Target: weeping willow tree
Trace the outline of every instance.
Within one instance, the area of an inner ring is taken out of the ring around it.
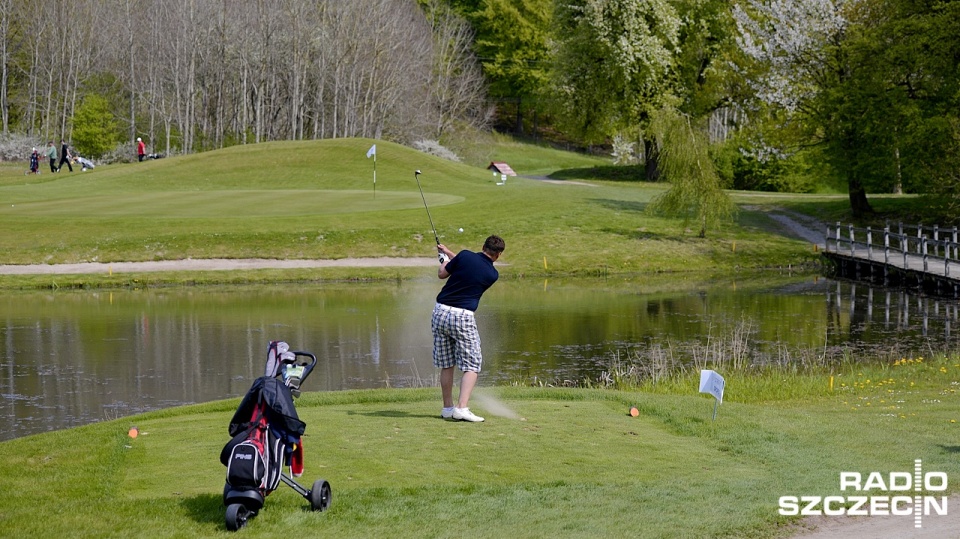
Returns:
[[[688,116],[682,115],[673,109],[662,109],[653,115],[648,129],[656,143],[659,154],[659,163],[661,176],[672,185],[669,189],[654,199],[648,210],[661,216],[682,218],[685,226],[695,220],[700,228],[698,236],[704,238],[708,228],[714,228],[722,222],[730,221],[736,212],[736,207],[720,185],[720,180],[708,151],[709,144],[705,133],[694,128]]]

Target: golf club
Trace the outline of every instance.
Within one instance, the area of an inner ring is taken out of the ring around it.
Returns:
[[[420,170],[415,170],[415,176],[416,180],[428,217],[432,230],[434,234],[436,243],[438,247],[438,258],[441,264],[445,261],[445,256],[443,252],[439,252],[439,244],[440,246],[439,238],[432,220],[419,180]]]

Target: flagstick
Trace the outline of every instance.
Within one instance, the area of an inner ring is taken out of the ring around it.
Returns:
[[[719,404],[719,400],[715,400],[715,405],[713,413],[713,421],[715,421],[717,413],[718,406]]]
[[[376,153],[374,153],[373,157],[374,161],[373,174],[373,194],[375,200],[376,192]]]

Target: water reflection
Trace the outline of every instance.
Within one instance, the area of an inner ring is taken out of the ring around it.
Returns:
[[[862,284],[836,282],[826,293],[827,303],[831,313],[828,319],[827,335],[831,336],[830,342],[837,344],[860,342],[888,348],[903,345],[917,344],[914,339],[896,339],[888,340],[883,337],[907,332],[909,336],[928,338],[934,350],[956,346],[952,328],[960,314],[960,306],[957,302],[940,298],[913,295],[903,290],[876,289]]]
[[[432,367],[429,316],[439,283],[433,280],[418,282],[309,286],[244,287],[97,292],[0,293],[0,418],[0,440],[176,405],[242,396],[263,368],[266,345],[270,339],[284,339],[295,348],[315,352],[321,360],[305,390],[320,390],[435,385],[436,370]],[[784,279],[775,284],[739,283],[660,289],[632,281],[501,282],[485,295],[478,316],[485,357],[482,385],[520,379],[546,381],[596,379],[615,356],[653,347],[683,348],[684,343],[708,343],[723,338],[733,328],[747,324],[758,359],[784,357],[784,350],[809,350],[824,358],[851,353],[925,353],[929,348],[954,347],[952,329],[958,314],[957,303],[809,277]]]

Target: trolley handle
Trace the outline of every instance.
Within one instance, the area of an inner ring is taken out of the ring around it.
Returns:
[[[300,378],[301,383],[305,381],[316,365],[318,360],[314,354],[304,351],[292,351],[298,359],[301,358],[309,358],[309,361],[302,362],[298,361],[298,365],[304,366],[304,371]]]

